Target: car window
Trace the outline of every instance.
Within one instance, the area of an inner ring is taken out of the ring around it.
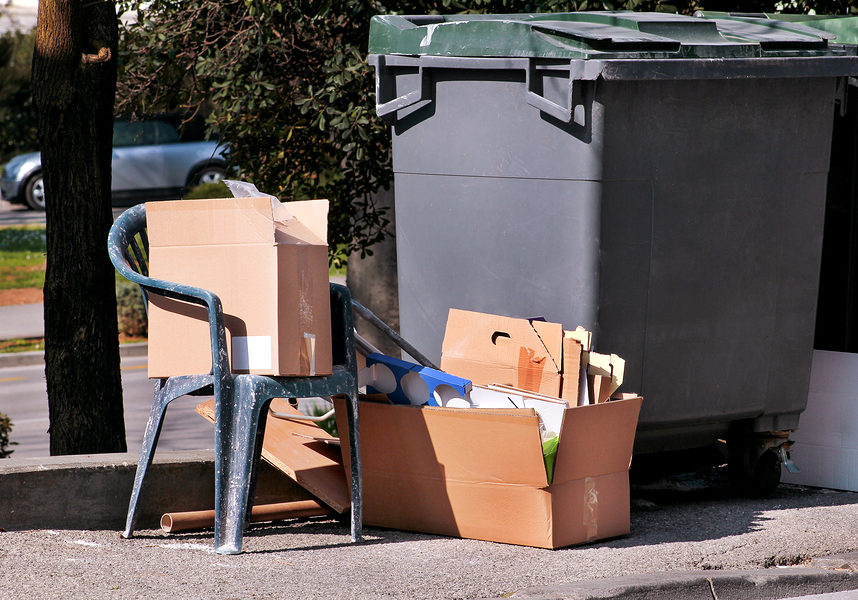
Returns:
[[[175,128],[167,122],[161,121],[152,121],[147,123],[156,131],[157,143],[161,144],[174,143],[179,141],[179,135]]]
[[[118,120],[114,122],[113,143],[114,147],[148,145],[172,143],[179,141],[178,132],[168,123],[156,120],[150,121],[122,121]]]

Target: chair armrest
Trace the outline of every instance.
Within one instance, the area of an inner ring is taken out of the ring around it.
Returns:
[[[111,262],[123,277],[137,284],[145,291],[173,299],[189,302],[206,308],[210,332],[212,359],[212,374],[218,378],[222,375],[230,372],[223,316],[222,304],[218,296],[211,291],[196,287],[154,278],[142,274],[133,269],[127,253],[135,236],[145,230],[146,225],[145,204],[140,204],[125,211],[114,223],[108,235],[108,251]]]

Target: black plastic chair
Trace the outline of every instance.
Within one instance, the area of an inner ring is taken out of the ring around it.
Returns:
[[[156,294],[201,305],[207,309],[211,340],[212,368],[210,373],[176,376],[155,381],[153,403],[144,436],[123,537],[131,537],[135,526],[138,503],[147,471],[152,462],[167,405],[182,395],[215,395],[215,514],[214,545],[217,553],[236,554],[241,552],[244,528],[252,505],[257,467],[259,462],[268,406],[272,398],[304,398],[343,395],[347,397],[351,467],[351,540],[360,541],[362,526],[362,481],[360,468],[358,383],[352,305],[348,288],[335,284],[330,285],[334,368],[331,375],[311,377],[275,377],[231,373],[220,299],[215,294],[203,289],[151,278],[148,274],[148,246],[145,204],[127,209],[116,221],[109,232],[108,247],[110,259],[122,275],[142,288],[144,295]]]

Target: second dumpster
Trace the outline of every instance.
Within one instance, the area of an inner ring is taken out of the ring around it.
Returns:
[[[705,446],[720,437],[731,437],[734,471],[767,487],[779,478],[781,431],[794,429],[807,401],[833,111],[839,80],[858,71],[858,59],[804,27],[663,14],[594,12],[565,14],[374,17],[370,34],[370,61],[376,68],[377,112],[392,124],[400,312],[402,335],[437,359],[449,307],[521,317],[538,316],[595,331],[597,346],[611,348],[627,360],[626,384],[646,398],[636,439],[636,454]]]

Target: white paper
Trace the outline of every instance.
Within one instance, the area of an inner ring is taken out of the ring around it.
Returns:
[[[554,401],[542,400],[527,396],[519,395],[513,392],[494,390],[475,385],[468,396],[473,408],[533,408],[539,416],[545,431],[559,433],[562,422],[564,412],[567,407],[565,403]]]
[[[272,368],[272,340],[271,336],[232,336],[232,364],[234,370],[267,370]]]

